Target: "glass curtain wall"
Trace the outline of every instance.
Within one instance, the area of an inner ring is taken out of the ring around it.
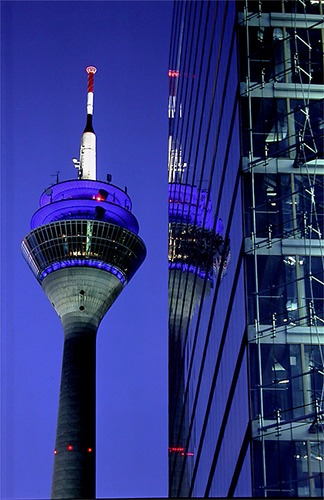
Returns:
[[[245,1],[239,3],[238,26],[240,53],[240,82],[242,137],[242,163],[244,182],[244,229],[245,239],[246,305],[248,324],[248,348],[250,392],[252,485],[254,497],[324,497],[323,416],[324,392],[324,348],[323,203],[323,177],[324,171],[323,148],[323,1],[295,1],[287,2],[261,2]]]
[[[171,497],[208,497],[238,494],[247,496],[251,495],[249,440],[249,409],[245,303],[244,296],[242,178],[240,168],[240,138],[237,27],[237,4],[231,1],[197,2],[176,0],[174,7],[169,70],[169,412],[169,493]]]
[[[323,2],[314,0],[270,1],[219,1],[175,1],[170,49],[169,94],[169,496],[174,497],[323,497],[323,471],[324,312],[323,239],[323,44]]]

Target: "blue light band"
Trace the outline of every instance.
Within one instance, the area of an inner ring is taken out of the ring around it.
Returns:
[[[185,263],[177,262],[169,262],[169,270],[181,270],[184,272],[189,272],[195,274],[199,277],[203,279],[207,276],[207,280],[213,282],[213,276],[211,272],[207,272],[199,267],[194,265]]]
[[[46,276],[60,269],[71,267],[93,267],[107,272],[117,277],[121,283],[125,286],[127,283],[127,279],[121,271],[115,267],[102,261],[93,260],[87,259],[70,259],[68,260],[63,260],[55,262],[48,266],[43,270],[39,276],[39,280],[42,282]]]
[[[206,190],[199,190],[196,186],[192,186],[187,184],[169,183],[168,189],[169,195],[169,222],[181,222],[190,224],[212,230],[213,226],[212,204],[210,199]]]

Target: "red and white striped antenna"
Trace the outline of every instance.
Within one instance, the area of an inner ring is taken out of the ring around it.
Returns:
[[[93,66],[89,66],[85,69],[88,75],[88,85],[87,106],[87,114],[93,115],[93,103],[94,83],[94,76],[97,71],[97,68]]]
[[[94,86],[94,76],[97,71],[96,67],[92,66],[88,66],[86,69],[88,76],[87,108],[87,116],[86,125],[81,138],[80,159],[76,166],[79,170],[79,178],[86,179],[96,180],[96,138],[92,124],[93,110]]]

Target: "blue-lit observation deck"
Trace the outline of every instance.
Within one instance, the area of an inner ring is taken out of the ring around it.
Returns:
[[[195,186],[177,183],[169,183],[169,270],[178,269],[196,274],[203,279],[207,276],[208,281],[213,282],[213,276],[220,270],[222,258],[222,276],[225,272],[230,254],[228,244],[225,249],[223,234],[223,225],[220,218],[215,225],[212,213],[212,204],[206,190],[200,190]]]
[[[22,243],[22,251],[26,261],[40,283],[47,275],[57,270],[70,267],[91,267],[100,269],[115,275],[124,285],[129,281],[143,261],[146,254],[145,246],[138,234],[139,226],[137,220],[131,211],[131,200],[125,191],[107,182],[102,181],[78,179],[66,181],[52,185],[41,194],[40,201],[40,207],[33,216],[31,220],[31,231],[24,239]]]

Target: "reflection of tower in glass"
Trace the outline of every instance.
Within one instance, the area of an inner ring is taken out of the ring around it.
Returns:
[[[182,106],[177,101],[177,84],[180,72],[170,69],[169,121],[170,125],[169,144],[169,205],[169,233],[168,256],[169,278],[169,358],[170,362],[169,381],[169,468],[170,474],[182,474],[182,457],[193,455],[186,447],[187,431],[187,416],[183,414],[183,403],[179,404],[179,394],[185,394],[184,353],[189,324],[203,296],[208,296],[219,273],[221,278],[225,275],[230,255],[229,244],[224,241],[222,218],[215,221],[212,211],[212,202],[208,190],[189,184],[185,177],[187,164],[183,162],[182,144],[174,136],[173,121],[177,112],[182,117]],[[177,496],[177,491],[169,491],[170,496]],[[186,476],[181,480],[186,483]],[[169,484],[177,484],[176,480]],[[178,382],[176,388],[174,382]]]
[[[96,139],[92,125],[94,67],[88,67],[87,123],[81,140],[80,161],[73,160],[79,172],[78,179],[58,183],[45,190],[40,199],[40,209],[32,216],[31,231],[22,241],[22,253],[60,318],[64,332],[64,346],[52,487],[52,498],[95,498],[95,390],[96,338],[97,330],[102,318],[140,266],[146,255],[145,245],[137,234],[139,229],[138,223],[131,211],[131,200],[125,191],[107,182],[96,180]]]

